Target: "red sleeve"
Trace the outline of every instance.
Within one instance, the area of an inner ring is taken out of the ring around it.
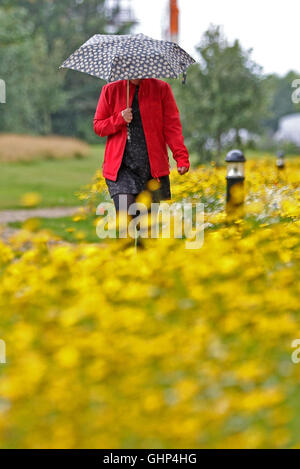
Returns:
[[[106,94],[107,92],[107,85],[103,85],[95,114],[93,123],[94,127],[94,132],[101,137],[104,137],[115,133],[119,131],[126,123],[122,116],[121,111],[119,112],[111,113],[109,107]]]
[[[190,164],[189,161],[189,154],[187,149],[184,143],[184,141],[178,108],[170,85],[167,82],[165,87],[163,99],[163,130],[166,142],[170,148],[173,154],[173,158],[175,159],[178,167],[185,167],[189,168]]]

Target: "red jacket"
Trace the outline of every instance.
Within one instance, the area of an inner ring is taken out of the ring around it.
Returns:
[[[162,80],[152,79],[144,79],[140,82],[139,99],[139,105],[148,152],[152,177],[157,178],[170,173],[167,146],[169,146],[177,163],[177,167],[189,167],[189,155],[182,134],[182,129],[178,109],[170,85]],[[102,167],[103,171],[103,176],[115,182],[121,164],[127,137],[127,125],[120,112],[127,108],[127,80],[120,80],[103,86],[94,118],[94,132],[101,137],[107,137],[104,160]],[[129,95],[129,107],[131,107],[136,86],[130,82]]]

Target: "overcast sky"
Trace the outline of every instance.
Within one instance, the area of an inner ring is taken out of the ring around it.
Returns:
[[[245,49],[253,48],[252,58],[263,67],[265,73],[275,73],[283,74],[292,69],[300,72],[300,4],[299,0],[216,0],[178,0],[180,15],[180,37],[179,44],[197,59],[195,53],[194,46],[199,42],[204,31],[212,24],[222,25],[226,37],[231,41],[238,38]],[[131,0],[137,18],[140,22],[135,32],[142,32],[158,39],[162,39],[162,26],[166,20],[166,11],[168,0]]]

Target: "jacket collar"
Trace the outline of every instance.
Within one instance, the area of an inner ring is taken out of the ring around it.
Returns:
[[[133,99],[134,94],[136,89],[136,85],[134,85],[129,79],[129,102],[130,106],[131,106]],[[140,97],[143,93],[143,89],[144,91],[146,86],[147,89],[147,83],[148,79],[142,79],[139,86],[140,90],[139,95]],[[127,93],[127,80],[123,80],[123,87],[125,99],[126,99]]]

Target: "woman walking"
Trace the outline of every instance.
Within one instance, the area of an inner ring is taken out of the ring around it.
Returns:
[[[129,83],[129,108],[126,104],[126,94],[127,80],[121,80],[103,86],[94,118],[94,130],[97,135],[107,138],[104,160],[102,167],[107,186],[115,205],[116,211],[120,211],[120,200],[122,195],[127,210],[141,192],[150,188],[149,181],[156,179],[159,184],[159,188],[152,191],[152,200],[156,202],[171,199],[171,195],[169,175],[170,171],[167,146],[169,146],[177,163],[178,174],[184,175],[189,169],[189,155],[182,134],[182,129],[178,109],[170,85],[162,80],[149,78],[147,79],[132,79]],[[129,125],[130,140],[127,139],[127,125]]]

